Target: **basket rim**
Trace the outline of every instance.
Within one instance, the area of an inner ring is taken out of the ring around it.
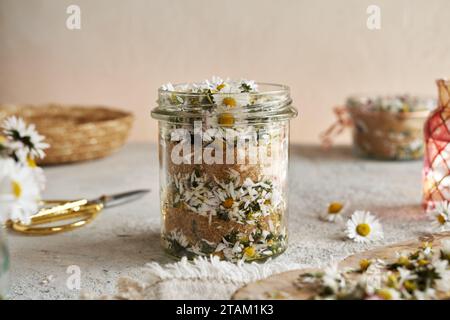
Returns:
[[[134,120],[134,114],[114,106],[113,107],[99,104],[86,105],[76,104],[46,103],[48,104],[0,104],[0,111],[15,113],[19,112],[25,109],[29,110],[32,109],[48,109],[52,108],[55,109],[68,110],[73,109],[82,110],[86,109],[88,111],[86,114],[100,110],[112,113],[114,113],[114,117],[110,119],[104,119],[80,123],[76,123],[75,126],[78,128],[86,126],[90,126],[95,123],[99,125],[108,123],[120,120]]]

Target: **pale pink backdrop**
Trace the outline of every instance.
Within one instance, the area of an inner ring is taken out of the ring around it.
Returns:
[[[450,0],[425,1],[421,0],[327,0],[284,0],[278,1],[260,0],[238,1],[190,0],[133,0],[129,1],[111,0],[0,0],[0,103],[41,103],[52,102],[113,105],[132,111],[137,117],[131,140],[156,140],[156,122],[150,118],[150,110],[155,104],[157,87],[162,83],[200,80],[213,75],[250,78],[262,81],[283,83],[291,86],[293,98],[299,109],[299,117],[292,122],[292,139],[296,142],[318,143],[318,133],[333,121],[331,106],[342,103],[350,93],[369,92],[384,93],[407,92],[435,95],[434,78],[450,75],[450,51],[449,24]],[[66,7],[75,3],[81,7],[81,30],[70,31],[66,27]],[[366,9],[371,3],[381,7],[381,30],[371,31],[366,26]],[[338,141],[349,142],[348,132]]]

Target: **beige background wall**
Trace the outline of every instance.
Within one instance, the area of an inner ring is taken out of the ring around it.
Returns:
[[[301,113],[292,126],[292,138],[298,142],[317,142],[319,133],[333,121],[331,106],[342,103],[348,94],[362,92],[408,92],[435,95],[434,78],[450,75],[450,1],[446,0],[326,0],[279,1],[257,0],[245,1],[183,0],[131,1],[111,0],[0,0],[0,103],[37,103],[54,102],[113,105],[132,110],[137,117],[132,136],[133,140],[156,139],[156,124],[148,114],[155,103],[157,87],[162,83],[200,80],[213,75],[249,78],[264,81],[285,83],[291,86],[294,100]],[[82,20],[81,30],[71,31],[66,28],[66,9],[71,3],[81,6]],[[371,31],[366,28],[366,9],[371,3],[381,6],[381,31]],[[349,140],[348,133],[339,140],[345,142]]]

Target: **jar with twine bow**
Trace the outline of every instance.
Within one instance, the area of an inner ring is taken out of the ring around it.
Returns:
[[[338,120],[320,135],[323,147],[329,148],[333,142],[333,138],[343,132],[345,128],[349,127],[353,129],[353,146],[355,154],[364,157],[383,160],[409,160],[418,159],[423,156],[423,126],[430,109],[435,107],[435,99],[405,95],[372,97],[360,95],[355,95],[348,98],[345,105],[333,108]]]

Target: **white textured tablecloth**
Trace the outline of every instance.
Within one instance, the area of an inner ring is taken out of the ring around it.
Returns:
[[[45,197],[53,198],[95,197],[105,193],[112,193],[141,188],[150,188],[152,192],[137,202],[105,210],[91,225],[70,233],[44,237],[29,237],[9,234],[11,257],[11,299],[45,298],[78,298],[83,292],[95,295],[113,294],[116,290],[117,279],[124,276],[139,279],[146,288],[138,288],[146,298],[228,298],[235,289],[247,281],[298,266],[318,266],[371,247],[416,237],[429,230],[429,223],[424,216],[420,207],[421,187],[421,162],[386,162],[359,159],[352,156],[350,148],[342,147],[325,152],[318,147],[306,146],[291,146],[290,171],[290,197],[289,212],[290,246],[286,253],[266,264],[237,267],[201,262],[195,269],[181,265],[163,266],[174,261],[163,252],[159,244],[159,230],[160,220],[158,192],[158,168],[156,146],[148,144],[129,144],[118,153],[108,158],[79,164],[46,168],[48,182]],[[317,220],[317,213],[325,209],[329,201],[342,201],[350,206],[350,210],[359,209],[369,210],[377,214],[382,220],[385,232],[385,240],[379,244],[363,245],[344,240],[342,230],[338,225]],[[81,274],[81,290],[70,290],[66,284],[68,277],[67,268],[72,265],[80,266]],[[160,263],[152,266],[152,273],[142,269],[149,262]],[[243,277],[236,277],[237,272]]]

